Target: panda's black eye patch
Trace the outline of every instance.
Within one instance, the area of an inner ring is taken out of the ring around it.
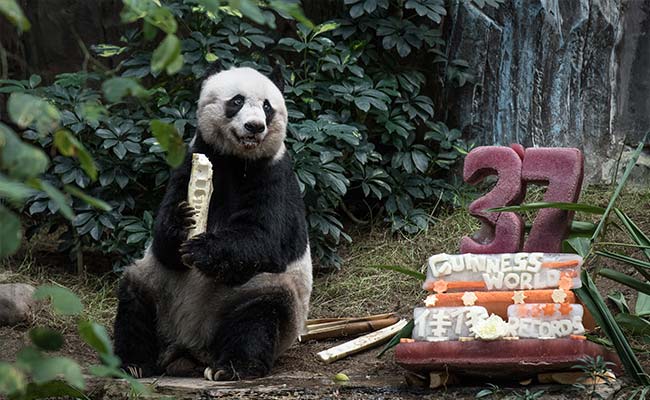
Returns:
[[[225,114],[227,118],[231,118],[235,116],[241,109],[244,105],[245,99],[242,95],[236,95],[236,96],[227,101],[225,107]]]
[[[266,121],[267,125],[269,124],[272,119],[274,115],[275,111],[270,104],[269,100],[265,100],[263,104],[263,109],[265,113],[266,117]]]

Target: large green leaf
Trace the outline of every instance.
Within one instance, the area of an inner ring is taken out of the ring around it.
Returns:
[[[645,335],[650,334],[650,321],[642,317],[623,312],[616,315],[616,322],[624,329],[634,335]]]
[[[181,51],[181,43],[178,37],[173,34],[168,34],[153,52],[151,60],[151,71],[156,74],[164,70],[170,75],[174,74],[182,68],[183,62],[183,57]]]
[[[62,335],[57,331],[50,328],[44,327],[35,327],[30,330],[29,333],[30,338],[33,344],[39,348],[46,351],[57,351],[62,347],[64,343],[64,339]]]
[[[501,207],[487,209],[490,212],[522,212],[550,208],[568,211],[574,211],[595,214],[602,214],[606,211],[601,207],[579,203],[553,202],[535,202],[520,205]]]
[[[639,144],[628,163],[625,171],[615,191],[611,197],[607,207],[590,241],[594,243],[599,236],[604,227],[610,213],[614,209],[614,205],[617,199],[620,194],[637,162],[644,147],[648,135],[647,132],[643,139]]]
[[[22,31],[26,31],[30,29],[30,24],[16,0],[0,0],[0,13],[4,15],[10,22],[16,26]]]
[[[22,232],[20,220],[17,215],[7,209],[0,204],[0,259],[13,254],[17,251],[20,246],[22,236]]]
[[[52,305],[56,312],[63,315],[77,315],[81,313],[83,309],[83,306],[78,296],[64,287],[51,285],[44,285],[37,288],[33,295],[35,299],[39,300],[48,298],[51,299]]]
[[[11,94],[7,104],[7,112],[12,121],[22,128],[25,128],[33,125],[37,129],[39,133],[44,134],[51,132],[56,129],[59,123],[60,117],[59,111],[56,107],[45,100],[35,96],[24,93],[15,92]]]
[[[265,24],[265,18],[263,13],[256,1],[250,0],[228,0],[228,4],[232,7],[238,10],[246,17],[250,19],[259,24]]]
[[[10,395],[19,393],[24,391],[27,385],[27,381],[24,375],[20,370],[8,363],[0,361],[0,394],[5,395]]]
[[[11,180],[0,174],[0,199],[7,199],[13,202],[21,203],[27,198],[31,196],[36,193],[33,189],[22,183]]]
[[[609,338],[614,346],[628,375],[637,383],[641,385],[646,385],[650,384],[650,380],[640,364],[636,356],[625,335],[606,305],[587,271],[582,270],[581,275],[582,287],[573,290],[591,313],[597,323]]]
[[[54,143],[58,150],[64,155],[70,157],[77,157],[82,168],[91,179],[92,181],[96,181],[97,177],[97,170],[93,158],[82,143],[74,137],[70,131],[63,129],[56,131],[54,139]]]
[[[84,380],[81,368],[74,360],[66,357],[44,357],[39,361],[38,365],[32,368],[32,378],[35,384],[41,384],[57,380],[61,377],[68,383],[73,386],[82,389],[85,387],[85,380]]]
[[[152,120],[150,124],[151,130],[154,136],[157,140],[163,150],[167,152],[166,160],[169,165],[175,168],[181,165],[185,157],[186,149],[184,142],[175,127],[172,125],[159,120]]]
[[[591,248],[591,244],[589,239],[584,237],[571,237],[573,238],[566,239],[563,243],[563,252],[573,252],[579,255],[585,259],[588,255]]]
[[[645,316],[650,315],[650,296],[645,294],[646,293],[639,292],[637,298],[635,306],[635,314],[639,316]]]
[[[20,179],[26,179],[38,176],[47,170],[49,159],[43,151],[31,145],[25,143],[8,127],[0,122],[0,170],[6,171],[9,176]]]
[[[646,294],[650,294],[650,284],[641,281],[623,273],[608,268],[604,268],[599,271],[599,275],[603,276],[639,291]]]
[[[148,96],[148,92],[136,81],[130,78],[115,77],[105,81],[102,85],[102,90],[107,101],[114,103],[121,101],[125,96],[134,96],[140,98],[145,98]]]
[[[98,352],[102,355],[111,354],[113,353],[112,343],[108,334],[104,326],[103,326],[91,321],[82,321],[79,323],[78,330],[81,338]]]
[[[314,29],[314,24],[304,14],[302,9],[298,3],[290,3],[283,0],[272,0],[270,3],[271,7],[277,11],[280,14],[286,17],[287,15],[291,17],[300,23],[304,25],[310,29]]]

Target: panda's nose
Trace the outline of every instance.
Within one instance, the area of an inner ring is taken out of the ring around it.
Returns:
[[[265,129],[265,124],[260,122],[251,121],[244,124],[245,129],[250,133],[255,134],[262,133]]]

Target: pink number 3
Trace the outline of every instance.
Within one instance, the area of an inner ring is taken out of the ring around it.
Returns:
[[[527,183],[544,184],[549,185],[543,200],[549,202],[575,202],[578,198],[582,185],[583,171],[583,155],[578,149],[566,148],[530,148],[525,150],[521,145],[514,145],[510,148],[494,146],[476,148],[466,157],[464,169],[464,180],[471,184],[477,184],[490,175],[498,175],[498,182],[489,193],[473,202],[469,207],[469,213],[482,221],[482,228],[471,237],[464,237],[461,242],[461,253],[505,253],[521,251],[534,252],[560,252],[562,241],[567,233],[573,213],[555,209],[543,209],[537,215],[525,244],[523,244],[524,226],[522,218],[517,214],[509,212],[495,213],[485,211],[486,209],[519,204],[524,200]]]

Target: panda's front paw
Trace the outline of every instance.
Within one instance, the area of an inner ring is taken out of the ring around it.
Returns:
[[[180,252],[182,261],[186,266],[196,268],[207,273],[213,273],[215,267],[214,258],[210,252],[214,242],[214,238],[212,234],[204,233],[194,237],[191,239],[186,241],[181,245]]]
[[[184,201],[179,203],[176,209],[172,211],[168,221],[166,224],[168,230],[171,234],[172,237],[175,237],[180,240],[185,240],[187,237],[189,232],[196,224],[194,216],[195,214],[195,209],[186,202]]]

